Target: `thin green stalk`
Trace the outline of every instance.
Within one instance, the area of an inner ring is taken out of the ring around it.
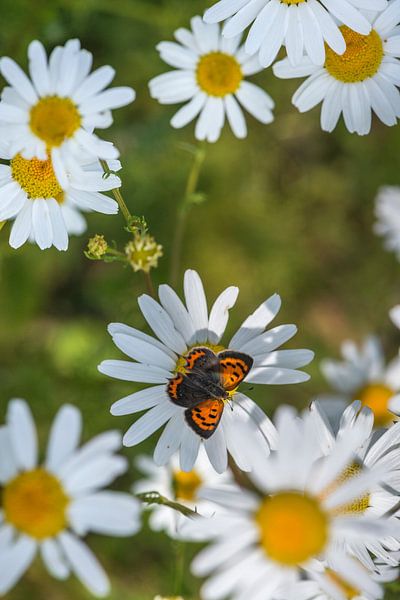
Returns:
[[[175,228],[175,234],[172,247],[171,256],[171,268],[170,277],[171,285],[176,286],[180,268],[182,247],[187,221],[188,215],[193,204],[193,196],[196,192],[201,171],[206,156],[205,147],[203,144],[197,147],[195,151],[192,166],[188,177],[184,195],[181,203],[178,209]]]
[[[177,540],[174,541],[175,566],[174,589],[174,596],[184,596],[184,592],[186,559],[186,546],[184,542]]]
[[[166,506],[180,513],[189,518],[195,518],[199,517],[199,513],[177,502],[170,500],[164,496],[155,491],[148,492],[136,494],[137,498],[146,504],[154,504]]]
[[[1,231],[5,225],[6,225],[7,221],[1,221],[0,224],[0,233]]]
[[[129,227],[131,226],[133,218],[128,208],[120,190],[120,188],[116,188],[111,190],[112,193],[119,206],[124,217]],[[99,160],[102,166],[105,173],[108,174],[111,172],[106,161],[104,160]]]
[[[153,282],[150,272],[147,272],[143,271],[145,281],[147,289],[149,294],[152,298],[157,299]]]

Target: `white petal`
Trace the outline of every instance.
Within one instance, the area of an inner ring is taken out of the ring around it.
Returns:
[[[21,536],[15,543],[13,546],[3,553],[0,554],[0,594],[6,594],[18,581],[29,567],[32,562],[36,552],[36,542],[27,536]]]
[[[69,566],[64,556],[60,545],[57,540],[49,538],[41,542],[40,550],[43,561],[47,569],[52,576],[58,579],[63,580],[67,578],[69,574]]]
[[[166,423],[175,413],[179,409],[170,402],[168,403],[164,403],[151,409],[143,416],[136,421],[128,430],[123,439],[124,446],[130,447],[136,445],[146,439]]]
[[[47,450],[46,459],[46,467],[50,470],[56,472],[60,465],[68,459],[76,449],[79,443],[82,429],[82,419],[80,411],[76,407],[66,404],[60,408],[54,420],[50,433]]]
[[[110,586],[108,578],[106,574],[94,555],[84,543],[70,533],[65,532],[60,535],[59,540],[72,569],[76,575],[92,594],[97,597],[105,597],[110,592]]]
[[[223,291],[216,300],[210,312],[208,327],[208,340],[213,344],[218,344],[226,328],[229,318],[229,311],[235,304],[238,296],[239,290],[238,288],[232,286]]]
[[[9,430],[15,457],[19,468],[26,470],[31,470],[37,465],[38,455],[38,444],[36,427],[28,404],[23,400],[15,399],[10,401],[7,412],[7,423]]]

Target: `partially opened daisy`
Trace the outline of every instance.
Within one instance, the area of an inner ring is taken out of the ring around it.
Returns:
[[[353,341],[347,340],[341,346],[343,361],[328,359],[321,362],[321,370],[333,389],[333,393],[320,395],[318,399],[325,403],[325,409],[332,415],[341,413],[346,405],[355,400],[360,400],[363,406],[367,406],[373,411],[375,420],[375,427],[381,427],[388,426],[397,419],[396,415],[400,413],[400,360],[398,356],[387,364],[380,342],[376,337],[371,336],[366,338],[363,344],[359,348]]]
[[[377,220],[374,226],[374,232],[384,238],[384,245],[387,250],[394,252],[400,261],[400,187],[396,186],[384,186],[379,189],[375,202],[375,213]]]
[[[126,325],[115,323],[108,327],[116,346],[136,362],[113,360],[104,361],[99,367],[100,371],[114,378],[153,385],[114,403],[111,410],[113,415],[126,415],[148,410],[125,434],[124,445],[131,446],[138,444],[166,424],[155,449],[154,460],[159,465],[166,464],[174,453],[180,449],[180,462],[182,471],[192,471],[202,442],[214,468],[221,473],[227,468],[227,449],[242,470],[250,470],[254,452],[252,444],[258,441],[268,448],[274,441],[274,428],[260,408],[244,394],[236,390],[241,381],[256,384],[281,384],[298,383],[308,380],[309,376],[298,369],[312,361],[313,353],[308,350],[277,350],[280,346],[295,335],[297,328],[293,325],[281,325],[269,330],[265,329],[280,310],[281,298],[275,294],[264,302],[245,321],[229,342],[223,342],[222,338],[228,322],[230,308],[234,307],[239,291],[237,287],[229,287],[220,294],[209,312],[202,282],[196,271],[188,270],[184,278],[185,305],[171,287],[164,285],[159,286],[159,302],[146,295],[139,297],[139,306],[147,322],[158,339]]]
[[[113,430],[97,436],[79,448],[81,429],[81,414],[75,407],[68,405],[61,407],[53,423],[43,464],[38,463],[38,443],[36,429],[28,406],[24,400],[12,400],[8,407],[6,427],[0,427],[0,486],[1,490],[0,533],[0,594],[4,594],[14,586],[23,575],[39,552],[48,572],[57,579],[64,580],[73,572],[93,595],[103,597],[109,593],[109,582],[106,574],[95,556],[80,538],[91,532],[115,536],[130,536],[137,532],[140,526],[140,504],[129,494],[104,489],[128,469],[126,459],[116,454],[121,444],[120,434]]]
[[[181,470],[178,456],[174,455],[167,465],[161,467],[156,465],[150,457],[143,455],[139,456],[135,462],[138,468],[146,477],[137,481],[132,488],[134,493],[142,493],[156,491],[162,495],[198,512],[201,516],[210,516],[221,508],[214,504],[201,498],[201,492],[205,487],[230,482],[231,478],[229,470],[221,475],[216,473],[209,461],[204,448],[201,448],[194,469],[188,473]],[[160,505],[150,505],[151,513],[149,521],[150,527],[156,531],[164,531],[172,537],[179,537],[179,530],[182,523],[185,519],[183,515],[166,506]]]
[[[356,476],[350,481],[340,479],[343,470],[354,461],[354,453],[364,435],[362,418],[347,438],[338,440],[329,455],[321,456],[309,417],[300,419],[290,407],[281,407],[275,420],[278,433],[276,449],[249,474],[257,488],[257,493],[234,486],[203,491],[203,497],[220,504],[226,511],[209,519],[188,520],[183,530],[185,537],[194,541],[211,541],[210,545],[198,554],[192,566],[194,574],[208,578],[202,589],[203,600],[231,599],[236,600],[266,600],[277,597],[282,586],[297,582],[314,566],[316,560],[322,560],[342,578],[359,589],[364,589],[365,579],[354,566],[356,562],[342,542],[357,536],[371,541],[385,534],[399,533],[399,527],[383,518],[349,516],[341,510],[363,495],[380,480],[385,480],[385,468],[373,468]],[[343,596],[338,594],[335,600],[343,600]]]
[[[228,19],[223,28],[223,36],[229,39],[242,32],[251,24],[245,46],[245,51],[251,55],[258,53],[261,64],[266,68],[274,61],[282,45],[285,45],[290,63],[294,65],[298,64],[305,55],[313,64],[322,65],[325,59],[325,50],[343,54],[346,48],[346,38],[338,25],[338,21],[360,34],[367,35],[371,30],[371,25],[360,9],[376,11],[383,10],[387,1],[378,0],[282,0],[221,0],[205,12],[204,19],[207,23],[215,23]]]
[[[367,518],[387,516],[388,522],[392,521],[395,527],[398,516],[397,506],[399,502],[400,478],[399,446],[400,440],[400,422],[377,437],[372,435],[373,419],[372,412],[368,421],[368,415],[363,413],[360,402],[355,402],[343,412],[337,432],[333,429],[325,412],[320,404],[316,402],[311,405],[311,417],[314,421],[315,427],[315,435],[319,441],[321,450],[324,455],[330,454],[339,439],[351,439],[353,428],[359,428],[359,419],[363,420],[364,436],[355,452],[354,462],[345,469],[339,477],[344,481],[349,481],[363,471],[382,468],[386,471],[382,487],[379,483],[371,487],[368,493],[361,496],[350,503],[342,511],[350,516],[355,515]],[[346,540],[348,550],[363,564],[364,568],[374,571],[375,567],[371,556],[375,556],[378,560],[395,568],[398,564],[398,552],[400,548],[400,539],[398,535],[385,535],[382,539],[364,540],[361,536]],[[394,509],[394,516],[389,516]]]
[[[14,219],[10,235],[10,245],[14,248],[18,248],[28,240],[36,243],[42,250],[54,246],[59,250],[67,250],[69,234],[78,235],[86,230],[86,221],[81,212],[94,211],[106,214],[115,214],[119,211],[117,202],[103,193],[104,192],[121,186],[120,178],[112,173],[106,177],[99,161],[81,153],[79,160],[80,175],[75,172],[67,172],[68,185],[64,191],[57,180],[51,159],[41,160],[36,158],[24,159],[20,153],[13,157],[7,144],[0,146],[0,158],[11,160],[9,165],[0,164],[0,221]],[[110,161],[114,171],[120,168],[119,161]]]
[[[163,104],[186,103],[175,115],[170,122],[174,128],[181,128],[196,119],[195,135],[197,139],[215,143],[219,138],[226,118],[236,138],[244,138],[247,134],[247,127],[242,107],[263,124],[272,123],[274,103],[270,96],[261,88],[245,80],[245,77],[259,72],[262,68],[257,58],[248,56],[240,45],[240,35],[228,40],[221,37],[218,25],[206,25],[199,16],[195,16],[191,22],[192,31],[179,28],[175,33],[176,42],[161,42],[157,47],[163,60],[177,70],[163,74],[151,80],[149,84],[151,95]]]
[[[18,154],[27,159],[37,158],[43,160],[51,157],[56,176],[62,189],[68,184],[67,171],[78,167],[75,156],[83,149],[94,158],[113,159],[118,158],[118,152],[115,146],[98,138],[92,131],[96,128],[104,129],[112,124],[111,110],[127,105],[134,100],[134,91],[128,87],[117,87],[105,90],[115,76],[115,70],[109,66],[103,66],[90,73],[93,58],[91,53],[81,48],[79,40],[74,39],[67,42],[63,47],[57,46],[47,58],[43,45],[38,41],[33,41],[28,49],[30,79],[12,59],[3,56],[0,61],[0,71],[10,86],[3,90],[0,105],[0,122],[2,135],[12,142],[11,151],[13,156]]]
[[[282,78],[308,77],[294,94],[292,101],[300,112],[306,112],[322,102],[321,117],[321,126],[324,131],[330,132],[334,130],[342,113],[348,132],[364,135],[368,134],[371,128],[372,112],[387,126],[394,126],[400,116],[400,92],[396,86],[400,86],[400,37],[397,25],[400,21],[400,0],[391,0],[384,11],[376,17],[371,17],[372,31],[366,35],[356,32],[344,24],[340,28],[346,42],[346,51],[341,54],[327,47],[324,66],[316,66],[306,57],[294,68],[286,58],[273,66],[275,75]]]

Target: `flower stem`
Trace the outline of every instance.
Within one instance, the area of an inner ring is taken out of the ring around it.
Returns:
[[[121,192],[119,188],[116,188],[111,190],[112,193],[119,206],[122,213],[129,227],[131,226],[133,218],[128,208]],[[106,161],[104,160],[100,160],[101,166],[102,164],[103,169],[106,174],[110,174],[111,172]]]
[[[154,286],[152,278],[150,272],[143,271],[145,281],[148,292],[149,295],[154,299],[156,299],[156,295]]]
[[[0,233],[1,231],[5,225],[6,225],[7,221],[0,221]]]
[[[181,255],[183,240],[189,212],[194,203],[194,194],[196,193],[201,170],[206,156],[205,145],[201,144],[194,149],[194,156],[191,169],[187,181],[184,195],[181,203],[178,208],[176,220],[175,233],[171,254],[171,266],[170,277],[171,285],[175,286],[178,279],[181,260]]]
[[[185,575],[186,553],[186,546],[184,542],[177,540],[174,543],[175,567],[174,596],[183,596],[184,592]]]
[[[143,502],[150,505],[153,504],[167,506],[189,518],[196,518],[200,516],[197,512],[177,502],[170,500],[164,496],[155,491],[151,491],[149,492],[136,494],[136,497]]]

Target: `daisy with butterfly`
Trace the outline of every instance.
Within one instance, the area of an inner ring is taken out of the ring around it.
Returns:
[[[275,428],[259,406],[238,389],[242,382],[258,384],[287,384],[307,381],[310,377],[299,369],[312,361],[313,352],[306,350],[277,350],[297,333],[296,325],[282,325],[265,330],[280,310],[281,298],[275,294],[262,303],[244,322],[226,346],[220,343],[229,319],[229,311],[235,304],[239,290],[235,287],[229,287],[220,294],[209,312],[202,282],[196,271],[187,270],[184,279],[185,305],[170,285],[159,286],[159,302],[146,295],[141,296],[138,302],[144,317],[158,339],[126,325],[115,323],[109,325],[109,331],[116,346],[135,362],[116,360],[104,360],[98,368],[101,372],[117,379],[153,385],[117,401],[111,408],[112,414],[118,416],[148,411],[133,424],[124,436],[124,446],[135,446],[165,425],[156,445],[154,455],[156,464],[165,466],[175,452],[180,451],[180,464],[183,471],[192,471],[202,444],[214,469],[221,473],[227,469],[228,452],[242,471],[251,471],[255,448],[262,448],[268,454],[275,443]]]

